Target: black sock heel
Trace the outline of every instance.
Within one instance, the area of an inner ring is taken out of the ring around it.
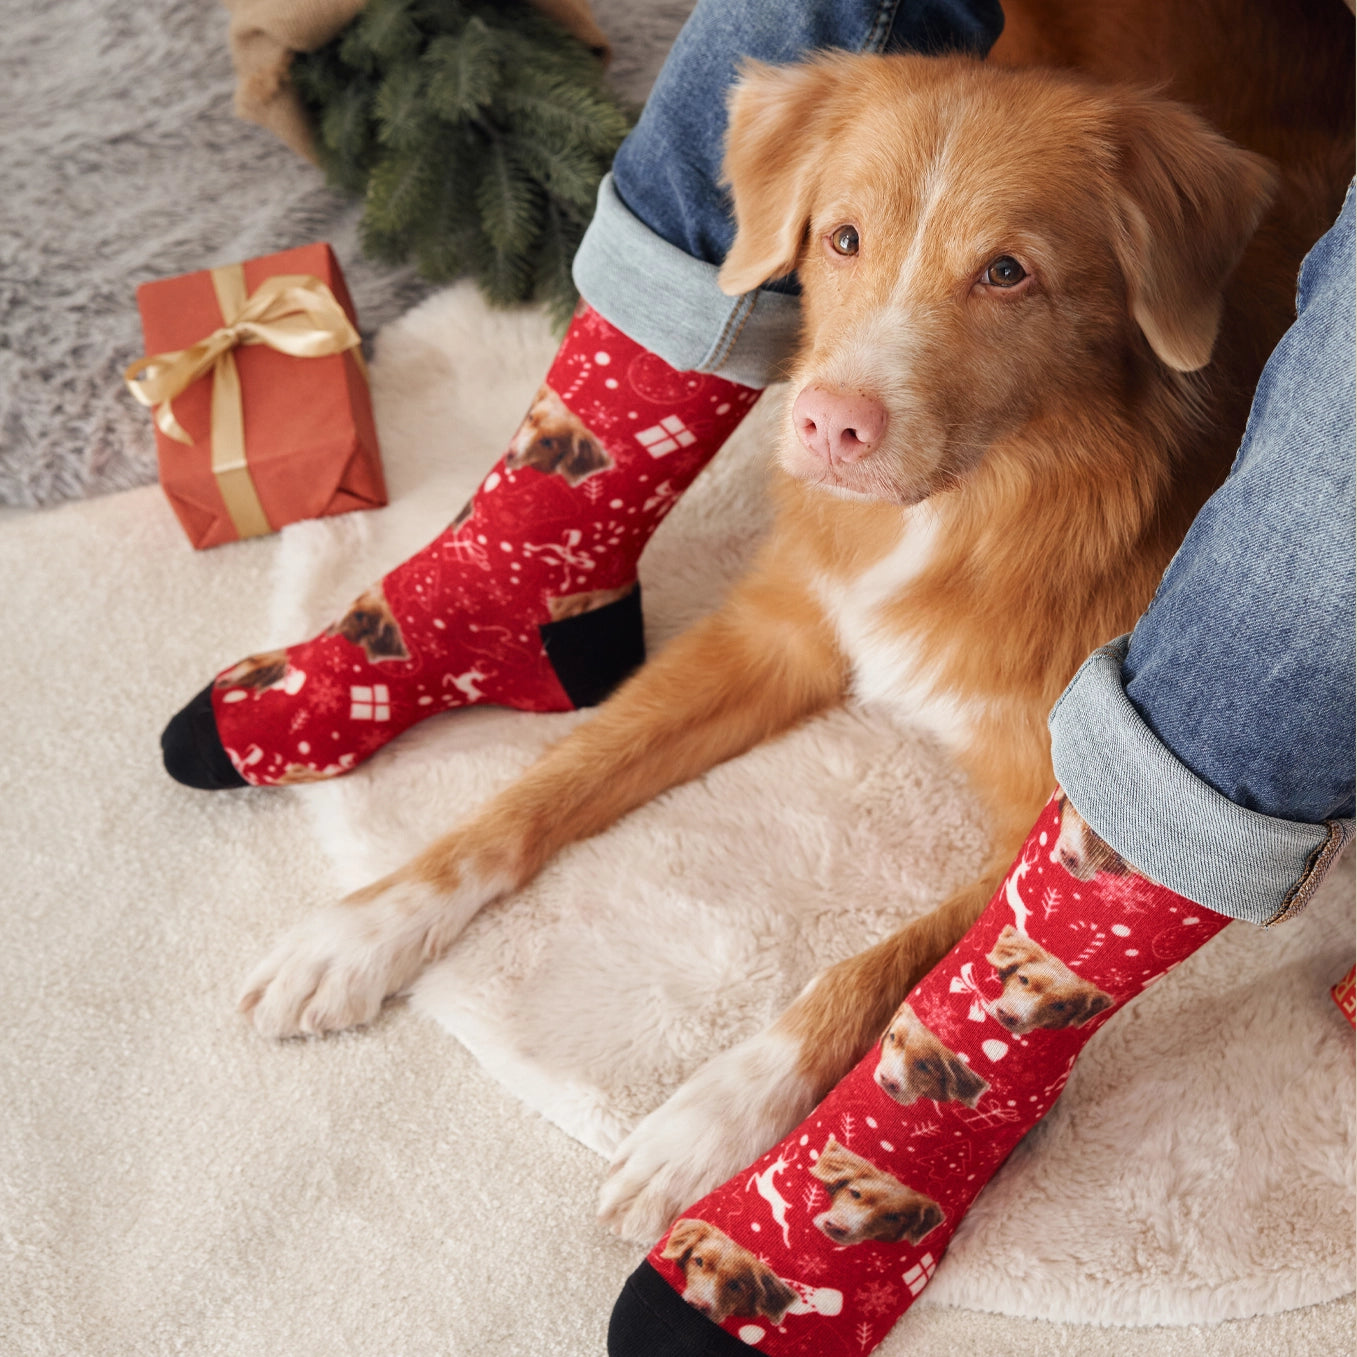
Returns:
[[[627,595],[590,612],[538,626],[545,653],[562,686],[577,709],[599,704],[646,659],[639,582]]]

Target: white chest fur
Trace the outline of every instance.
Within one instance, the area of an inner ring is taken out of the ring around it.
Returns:
[[[919,661],[916,643],[899,611],[888,616],[888,607],[902,595],[928,565],[937,544],[940,528],[936,515],[925,503],[905,512],[901,539],[888,553],[855,577],[821,577],[816,583],[817,596],[837,632],[839,643],[851,666],[853,694],[861,703],[888,708],[894,718],[926,729],[951,746],[967,741],[976,712],[972,704],[943,688],[929,666]]]

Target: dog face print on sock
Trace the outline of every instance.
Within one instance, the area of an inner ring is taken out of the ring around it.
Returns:
[[[926,1285],[972,1201],[1027,1131],[1049,1110],[1065,1085],[1078,1052],[1115,1009],[1206,941],[1228,921],[1136,875],[1114,854],[1071,856],[1058,846],[1062,821],[1073,824],[1073,809],[1060,793],[1052,798],[987,909],[949,955],[911,991],[872,1050],[793,1133],[743,1173],[684,1212],[682,1239],[722,1240],[720,1258],[739,1259],[745,1276],[774,1277],[796,1300],[760,1308],[727,1309],[677,1264],[686,1251],[670,1237],[649,1256],[648,1263],[686,1298],[701,1293],[706,1315],[769,1357],[820,1357],[869,1351]]]

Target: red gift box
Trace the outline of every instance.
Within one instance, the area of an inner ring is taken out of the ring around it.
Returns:
[[[1331,994],[1335,1002],[1351,1024],[1357,1027],[1357,966],[1351,968],[1345,977],[1332,987]]]
[[[230,266],[144,284],[136,292],[149,356],[127,368],[128,383],[139,400],[155,408],[160,481],[192,544],[201,549],[275,530],[289,522],[384,505],[388,501],[352,302],[330,246],[321,242]]]

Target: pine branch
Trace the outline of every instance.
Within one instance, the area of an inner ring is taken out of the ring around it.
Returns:
[[[620,110],[593,96],[590,91],[572,85],[558,77],[543,77],[521,70],[508,76],[495,98],[495,110],[512,125],[538,127],[569,143],[611,155],[627,132],[627,122]]]
[[[530,261],[523,254],[509,254],[496,249],[482,234],[475,238],[473,253],[472,271],[478,285],[492,305],[507,306],[531,300],[533,277]]]
[[[498,250],[504,252],[521,252],[531,249],[540,231],[541,191],[512,155],[503,139],[496,136],[491,139],[481,179],[477,189],[476,200],[485,232]]]
[[[583,234],[583,223],[563,214],[555,204],[548,199],[545,210],[544,227],[536,255],[533,294],[546,305],[554,327],[558,333],[565,331],[579,298],[571,272],[574,257]]]
[[[363,45],[385,66],[390,66],[415,56],[421,46],[422,34],[416,20],[412,0],[369,0],[356,21],[355,29]]]
[[[368,181],[365,204],[365,215],[378,235],[393,237],[408,232],[433,200],[437,189],[437,169],[429,156],[416,150],[383,158],[374,167]]]
[[[418,65],[400,65],[392,69],[378,90],[374,106],[379,138],[383,144],[399,151],[409,150],[420,143],[427,135],[428,110],[425,95],[423,73]]]
[[[428,95],[430,106],[443,119],[454,124],[477,116],[493,97],[502,75],[494,37],[480,18],[473,18],[457,36],[445,35],[432,40],[423,59],[428,72]]]

